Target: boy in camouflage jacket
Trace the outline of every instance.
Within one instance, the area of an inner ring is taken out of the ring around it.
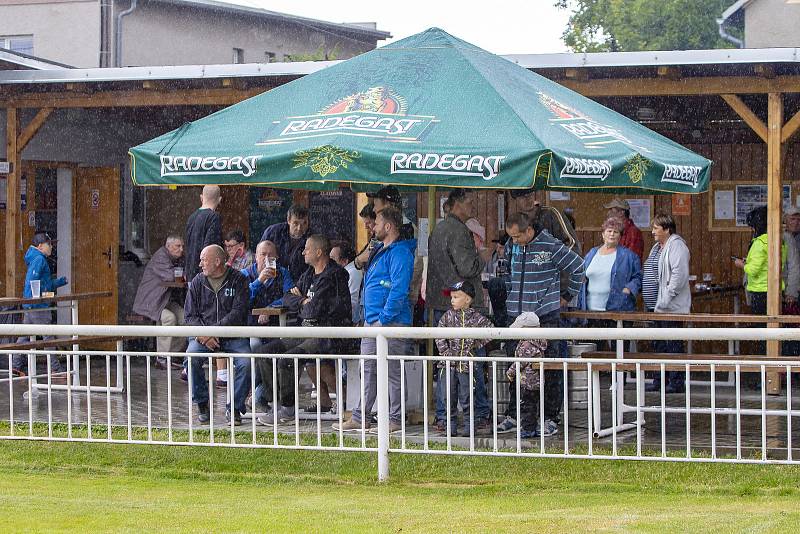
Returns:
[[[539,363],[531,362],[519,362],[520,379],[520,412],[517,419],[521,421],[521,438],[538,437],[538,416],[536,412],[538,397],[541,381]],[[517,358],[543,358],[548,342],[543,339],[525,339],[518,342],[514,355]],[[524,312],[509,326],[513,328],[534,328],[540,326],[538,315],[533,312]],[[513,363],[508,369],[506,374],[514,389],[516,375],[517,363]],[[516,411],[516,407],[512,407],[512,411]]]
[[[464,416],[464,435],[470,435],[470,395],[473,386],[469,371],[469,359],[474,358],[476,350],[484,346],[489,339],[435,339],[440,356],[465,358],[458,361],[447,360],[439,362],[438,381],[444,387],[437,387],[437,395],[446,397],[447,388],[446,383],[449,369],[450,395],[449,393],[451,435],[457,435],[457,403],[461,404]],[[463,281],[452,285],[445,291],[451,298],[451,308],[443,315],[438,324],[439,327],[472,327],[485,328],[494,326],[489,320],[471,306],[476,290],[469,281]],[[438,424],[442,432],[446,430],[445,422],[441,420]],[[446,405],[447,398],[436,399]]]

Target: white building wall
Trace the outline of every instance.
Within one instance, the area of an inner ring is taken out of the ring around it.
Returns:
[[[795,1],[779,0],[757,0],[747,5],[745,9],[745,47],[750,48],[800,47],[800,3]]]
[[[308,28],[298,24],[255,17],[250,15],[219,14],[211,11],[161,4],[139,4],[135,11],[123,19],[123,36],[122,57],[124,66],[216,64],[233,64],[233,48],[243,49],[243,63],[267,63],[266,51],[274,53],[277,61],[283,61],[283,55],[314,54],[321,48],[325,51],[338,50],[337,59],[346,59],[375,48],[375,42],[360,42],[350,38]]]
[[[0,36],[33,35],[34,44],[33,55],[49,60],[83,68],[99,67],[100,32],[100,0],[50,0],[45,3],[38,1],[0,0]]]

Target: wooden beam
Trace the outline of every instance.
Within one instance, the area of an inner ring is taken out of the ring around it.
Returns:
[[[175,106],[202,105],[230,105],[268,90],[268,88],[253,88],[245,90],[233,88],[169,90],[162,88],[150,90],[104,91],[91,94],[59,93],[47,93],[25,94],[10,97],[6,105],[19,108],[81,108]]]
[[[6,131],[6,139],[7,159],[11,164],[11,171],[7,177],[6,184],[7,191],[6,200],[5,241],[5,271],[4,275],[5,287],[5,296],[10,297],[16,297],[16,276],[17,242],[19,210],[19,188],[21,168],[18,145],[18,121],[17,108],[7,108],[6,115],[7,120]]]
[[[786,122],[782,129],[781,138],[782,143],[786,143],[798,130],[800,127],[800,111],[798,111],[790,120]]]
[[[759,76],[766,78],[771,79],[775,77],[775,73],[774,68],[770,65],[766,65],[760,64],[754,66],[754,72]]]
[[[589,79],[589,73],[588,69],[584,68],[565,68],[565,76],[567,79],[574,80],[582,82],[587,82]]]
[[[800,76],[776,76],[773,80],[757,76],[727,77],[720,76],[696,77],[683,77],[677,80],[671,80],[667,78],[631,78],[601,79],[595,78],[585,82],[567,79],[559,80],[561,84],[586,96],[592,97],[611,96],[651,96],[696,95],[747,94],[766,94],[772,92],[797,92],[800,85]]]
[[[682,74],[680,67],[672,66],[659,66],[657,69],[657,74],[660,78],[664,78],[672,80],[677,80],[681,78]]]
[[[782,241],[781,218],[782,200],[781,133],[783,122],[783,95],[779,93],[769,93],[768,98],[768,124],[767,161],[768,168],[767,177],[768,196],[767,200],[768,216],[767,226],[768,244],[768,272],[767,315],[776,315],[780,313],[781,299],[781,255]],[[767,390],[771,395],[780,393],[780,378],[778,374],[770,371],[767,375]],[[776,358],[780,355],[780,343],[776,341],[767,341],[767,357]],[[770,323],[768,327],[778,327],[778,324]]]
[[[21,154],[30,140],[31,140],[53,111],[53,108],[43,108],[38,111],[36,115],[19,135],[17,142],[19,154]]]
[[[722,94],[721,97],[745,122],[766,144],[768,141],[768,136],[767,127],[738,96],[731,94]]]

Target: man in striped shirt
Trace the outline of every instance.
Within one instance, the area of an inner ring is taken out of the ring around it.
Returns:
[[[506,221],[506,231],[513,244],[511,248],[510,266],[511,276],[507,302],[509,321],[526,312],[534,312],[539,318],[542,327],[559,327],[560,309],[579,292],[585,272],[582,258],[545,230],[536,228],[525,214],[515,212]],[[544,378],[544,413],[545,419],[540,428],[530,429],[522,428],[523,432],[533,437],[541,434],[548,436],[557,433],[563,394],[563,374],[558,371],[547,371]],[[559,358],[559,341],[550,341],[544,357]],[[516,413],[515,401],[509,407],[506,415],[513,418]],[[562,273],[567,275],[568,285],[562,288],[561,281]],[[501,426],[511,426],[512,421],[504,421]]]

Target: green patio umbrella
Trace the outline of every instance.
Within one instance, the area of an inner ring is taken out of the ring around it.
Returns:
[[[132,179],[139,185],[241,184],[330,190],[349,183],[354,190],[369,190],[380,184],[415,187],[634,191],[696,193],[707,190],[711,162],[641,125],[533,72],[452,36],[437,27],[329,67],[222,110],[130,149]]]

